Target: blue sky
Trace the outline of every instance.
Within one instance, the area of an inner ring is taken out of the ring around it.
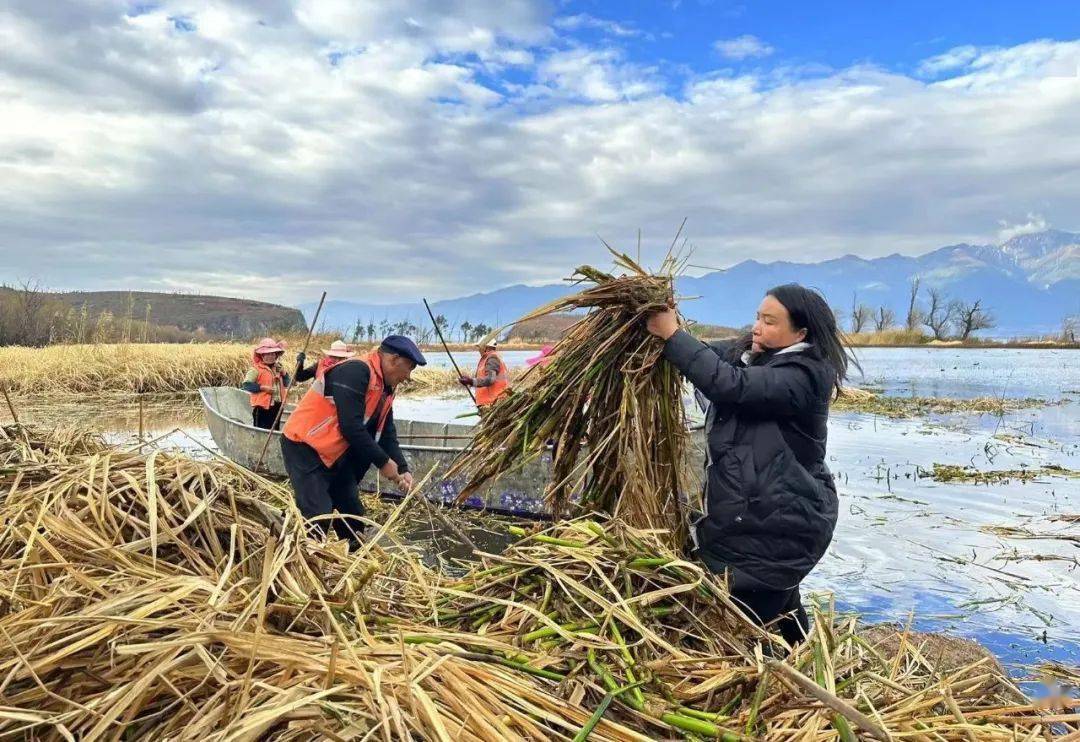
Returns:
[[[693,0],[645,2],[618,2],[614,0],[573,0],[561,5],[561,15],[584,14],[613,21],[642,34],[622,36],[621,41],[633,60],[646,64],[663,63],[686,66],[701,75],[720,67],[741,68],[779,65],[805,67],[822,65],[837,69],[866,62],[904,71],[916,71],[920,61],[958,46],[1011,46],[1036,39],[1068,40],[1080,37],[1080,3],[1069,0],[1001,1],[941,0],[820,0],[806,1],[778,0]],[[725,59],[713,49],[714,41],[752,35],[774,48],[771,55],[740,60]],[[594,42],[606,35],[600,30],[581,37]]]
[[[918,254],[953,242],[993,243],[1044,227],[1080,231],[1075,205],[1080,201],[1080,13],[1072,2],[643,2],[515,0],[0,0],[0,282],[32,279],[52,288],[199,291],[298,303],[326,289],[336,298],[383,302],[458,296],[509,284],[555,282],[581,263],[605,259],[596,235],[625,246],[643,229],[646,256],[659,255],[684,217],[700,265],[723,267],[744,260],[817,260],[844,255]]]

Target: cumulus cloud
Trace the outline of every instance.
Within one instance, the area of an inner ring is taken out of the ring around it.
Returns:
[[[621,52],[613,48],[602,49],[574,48],[550,54],[538,67],[537,78],[540,83],[547,86],[546,93],[569,96],[597,102],[606,102],[638,98],[655,93],[661,88],[655,70],[626,63]]]
[[[702,265],[726,265],[745,258],[819,259],[853,251],[865,255],[920,251],[962,240],[986,242],[1010,215],[1029,214],[1069,229],[1080,194],[1080,141],[1072,134],[1080,113],[1079,43],[1039,41],[1004,49],[981,49],[931,79],[864,66],[809,76],[705,75],[686,84],[634,63],[616,46],[590,47],[558,27],[549,3],[410,0],[401,3],[329,2],[166,0],[133,13],[127,3],[99,0],[42,3],[9,0],[0,15],[0,281],[33,276],[56,288],[133,288],[212,291],[296,303],[326,289],[336,298],[377,301],[453,296],[512,283],[556,280],[581,262],[605,259],[594,235],[631,245],[640,226],[659,252],[685,215]],[[195,30],[176,28],[180,16]]]
[[[723,57],[734,60],[742,60],[750,58],[761,58],[769,56],[774,53],[774,47],[753,35],[742,35],[734,38],[719,40],[713,43],[714,49]]]

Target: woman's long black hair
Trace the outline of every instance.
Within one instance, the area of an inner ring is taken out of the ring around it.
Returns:
[[[805,342],[810,343],[821,358],[829,363],[834,371],[834,390],[838,397],[851,365],[861,370],[843,334],[838,327],[835,315],[821,293],[796,283],[788,283],[771,288],[765,293],[776,299],[787,309],[793,329],[806,331]],[[744,349],[751,347],[751,338],[748,334],[737,344]]]
[[[788,311],[792,325],[796,330],[805,329],[806,333],[805,342],[812,344],[820,356],[831,365],[835,373],[834,388],[837,395],[841,394],[843,382],[847,377],[849,364],[861,369],[837,324],[835,315],[822,294],[817,291],[795,283],[788,283],[771,288],[766,293],[779,301]]]

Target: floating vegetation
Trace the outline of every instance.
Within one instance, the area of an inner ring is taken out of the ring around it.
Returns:
[[[969,399],[903,396],[890,396],[849,386],[830,406],[833,411],[854,412],[896,418],[918,417],[933,414],[984,413],[1000,415],[1009,412],[1052,404],[1046,400],[1035,398],[982,397]]]
[[[1006,526],[992,525],[983,526],[980,530],[984,532],[1011,539],[1032,540],[1044,540],[1068,542],[1080,546],[1080,528],[1075,527],[1070,524],[1064,527],[1059,527],[1049,530],[1036,530],[1037,527]]]
[[[501,555],[483,554],[458,578],[426,569],[409,550],[380,546],[408,502],[393,511],[359,551],[349,555],[344,542],[310,539],[285,488],[221,461],[201,462],[157,451],[147,456],[104,445],[92,434],[43,435],[2,427],[0,436],[0,623],[2,693],[0,736],[57,739],[422,739],[426,740],[877,739],[1012,740],[1080,730],[1078,701],[1029,702],[1003,675],[990,657],[973,655],[945,665],[921,637],[900,629],[877,637],[826,604],[816,606],[813,633],[793,650],[748,622],[733,605],[722,582],[669,549],[663,534],[601,519],[564,522],[542,532],[518,532],[521,540]]]
[[[1027,482],[1048,477],[1069,478],[1080,478],[1080,471],[1071,470],[1054,464],[1005,470],[981,470],[971,466],[944,464],[934,462],[930,471],[920,468],[917,473],[920,478],[930,478],[938,482],[953,482],[977,484],[991,484],[1014,481]]]
[[[647,332],[644,320],[649,313],[667,307],[673,296],[673,280],[679,266],[670,255],[657,275],[648,272],[624,254],[615,253],[615,266],[625,272],[618,277],[585,265],[577,269],[574,279],[591,285],[580,292],[545,305],[519,320],[523,322],[556,313],[586,309],[590,311],[567,329],[550,354],[551,363],[532,367],[521,383],[485,413],[466,452],[455,463],[447,476],[469,475],[462,499],[500,475],[518,469],[552,446],[551,483],[546,495],[553,514],[568,512],[571,493],[579,493],[583,510],[613,513],[632,526],[663,529],[682,544],[686,530],[677,493],[683,492],[684,454],[689,438],[682,401],[682,378],[674,368],[662,360],[663,342]]]

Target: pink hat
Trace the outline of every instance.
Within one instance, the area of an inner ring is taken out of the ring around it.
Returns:
[[[338,340],[332,343],[330,349],[324,351],[325,355],[338,358],[351,358],[357,354],[349,350],[348,346],[344,341]]]
[[[277,341],[269,337],[267,337],[260,340],[253,352],[257,355],[272,353],[283,353],[285,350],[285,343]]]
[[[549,344],[542,347],[539,355],[530,358],[526,360],[526,364],[531,367],[538,364],[547,365],[551,360],[550,356],[555,346]]]

